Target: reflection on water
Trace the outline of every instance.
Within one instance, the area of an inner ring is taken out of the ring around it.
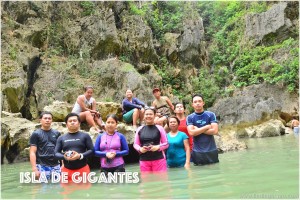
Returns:
[[[188,170],[181,168],[175,168],[169,169],[168,173],[162,174],[144,174],[140,175],[140,183],[136,184],[104,184],[106,183],[75,185],[47,184],[19,184],[19,172],[25,172],[30,169],[30,163],[25,163],[9,165],[2,165],[1,174],[1,197],[7,199],[14,198],[23,199],[102,199],[112,198],[117,199],[135,198],[142,199],[154,199],[158,198],[163,199],[179,198],[183,199],[216,198],[276,198],[299,198],[299,140],[292,135],[258,139],[249,139],[245,140],[249,148],[248,150],[219,154],[220,163],[206,166],[193,166]],[[125,166],[127,171],[138,172],[139,168],[138,164]],[[94,170],[97,174],[99,177],[99,170]]]

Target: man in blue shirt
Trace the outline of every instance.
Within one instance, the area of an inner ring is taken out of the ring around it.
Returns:
[[[131,90],[129,88],[126,92],[126,97],[127,98],[123,99],[122,104],[123,120],[127,123],[131,123],[132,122],[134,129],[137,129],[137,120],[139,119],[141,124],[142,120],[143,122],[144,114],[144,110],[145,104],[137,98],[133,98],[133,94]]]
[[[202,165],[215,163],[219,162],[218,157],[218,153],[215,141],[213,135],[218,135],[218,126],[215,114],[209,111],[205,111],[203,106],[206,105],[201,94],[195,94],[192,99],[192,106],[194,109],[194,113],[190,114],[187,118],[187,128],[190,135],[193,136],[194,141],[193,144],[192,159],[195,165]]]

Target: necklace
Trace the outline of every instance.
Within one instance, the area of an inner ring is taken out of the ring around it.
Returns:
[[[108,147],[107,138],[109,134],[107,132],[106,134],[106,140],[105,145],[106,143],[106,149],[107,151],[110,150],[112,141],[114,137],[115,133],[113,133],[112,138],[111,138],[109,146]]]

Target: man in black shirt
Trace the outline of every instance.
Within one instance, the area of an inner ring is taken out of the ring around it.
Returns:
[[[55,149],[55,157],[60,160],[63,160],[64,165],[62,168],[62,172],[68,173],[68,181],[72,183],[72,174],[76,172],[80,172],[80,176],[82,176],[83,172],[88,173],[91,171],[87,163],[87,157],[92,156],[94,152],[94,148],[91,137],[86,133],[79,131],[80,127],[80,119],[78,115],[74,113],[71,113],[66,116],[65,121],[69,132],[63,135],[58,138]]]
[[[57,139],[60,135],[58,131],[51,128],[52,118],[52,114],[49,112],[42,112],[39,118],[41,124],[41,128],[34,131],[31,136],[29,141],[30,145],[30,162],[32,167],[32,171],[34,172],[37,177],[39,177],[41,172],[45,173],[47,179],[50,179],[52,172],[60,173],[60,167],[59,163],[57,159],[55,159],[54,152],[55,147]]]

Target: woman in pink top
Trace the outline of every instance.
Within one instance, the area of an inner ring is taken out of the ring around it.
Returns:
[[[167,165],[164,150],[168,148],[168,143],[165,131],[163,127],[159,125],[155,125],[154,120],[156,112],[155,108],[149,107],[145,108],[144,120],[146,124],[145,126],[142,126],[137,129],[134,142],[134,148],[139,152],[140,156],[140,168],[141,172],[167,172]]]

